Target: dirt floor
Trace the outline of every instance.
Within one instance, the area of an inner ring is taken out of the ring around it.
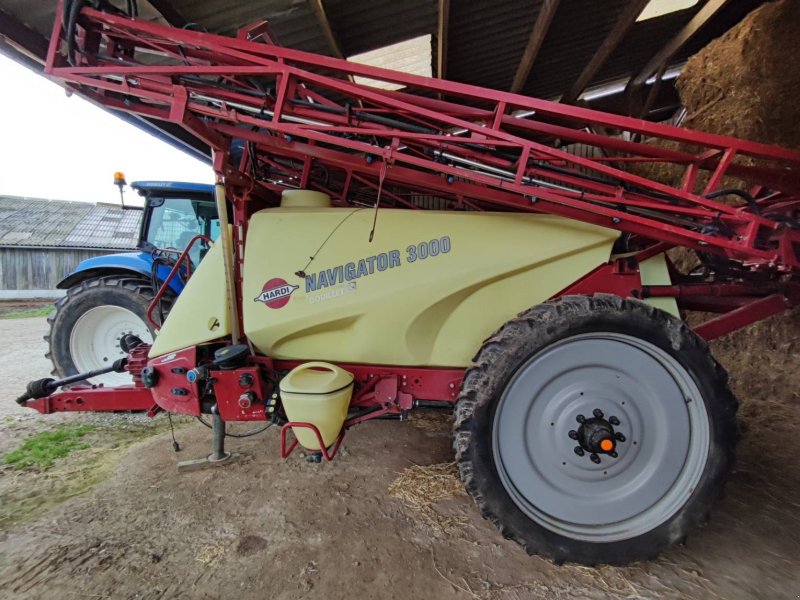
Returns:
[[[279,458],[277,429],[228,445],[245,456],[241,463],[212,471],[177,474],[176,461],[202,455],[208,451],[209,433],[203,426],[188,423],[177,430],[182,452],[173,453],[169,434],[143,435],[144,441],[126,449],[105,451],[104,474],[95,488],[47,509],[34,518],[0,529],[0,598],[111,598],[116,599],[227,598],[247,599],[344,598],[484,598],[488,599],[571,598],[748,598],[793,599],[800,596],[800,472],[793,458],[800,404],[787,397],[759,411],[745,403],[746,431],[740,447],[738,467],[709,525],[653,562],[623,568],[560,566],[529,556],[514,543],[505,540],[478,513],[453,479],[452,455],[446,417],[427,414],[409,422],[371,422],[349,433],[338,458],[331,464],[309,464],[296,454],[284,462]],[[0,351],[7,383],[0,399],[3,452],[52,421],[16,409],[10,401],[28,378],[47,375],[42,338],[46,326],[42,318],[0,322]],[[445,497],[426,507],[396,497],[398,478],[408,467],[434,465]],[[0,505],[8,501],[8,485],[17,474],[0,468]],[[74,466],[83,460],[84,451],[70,458]],[[29,484],[19,476],[17,494]],[[59,419],[86,419],[73,414]],[[86,468],[99,469],[95,460]]]

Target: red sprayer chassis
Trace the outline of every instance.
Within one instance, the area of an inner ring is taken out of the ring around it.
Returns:
[[[132,373],[135,385],[118,389],[78,386],[54,393],[63,382],[34,382],[20,402],[43,413],[72,410],[176,410],[176,401],[160,389],[179,390],[192,401],[181,400],[181,413],[212,413],[222,420],[273,420],[290,427],[282,417],[275,382],[294,365],[250,351],[244,364],[221,372],[214,382],[213,405],[206,403],[203,390],[186,375],[201,366],[199,357],[228,344],[242,344],[242,264],[249,217],[258,210],[278,204],[282,190],[299,188],[325,192],[336,206],[372,206],[380,229],[379,207],[468,211],[545,212],[621,231],[614,258],[554,296],[609,294],[623,298],[672,297],[681,308],[719,314],[694,330],[707,341],[783,311],[800,302],[800,152],[648,122],[458,83],[415,76],[279,47],[271,43],[266,22],[243,28],[234,39],[132,19],[103,3],[100,11],[79,0],[60,4],[47,58],[46,74],[99,105],[181,125],[212,148],[223,227],[227,283],[231,301],[232,335],[208,347],[187,348],[156,388],[147,382],[158,359],[148,362],[147,347],[130,340],[131,358],[117,366]],[[340,366],[356,377],[350,415],[342,431],[369,418],[404,414],[417,406],[454,405],[464,376],[463,370],[351,364]],[[670,264],[672,285],[646,286],[640,280],[638,264],[675,246],[695,250],[702,266],[686,275]],[[232,237],[225,226],[225,201],[232,203]],[[636,552],[602,559],[622,563]],[[566,557],[592,563],[578,551]]]

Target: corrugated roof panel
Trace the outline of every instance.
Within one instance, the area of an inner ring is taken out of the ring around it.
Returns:
[[[53,23],[53,18],[57,4],[56,0],[42,0],[33,2],[30,0],[1,0],[0,7],[6,13],[15,17],[25,25],[48,38],[52,29]]]
[[[568,2],[561,2],[523,90],[525,94],[538,97],[548,98],[561,95],[574,83],[613,27],[616,21],[630,0],[603,0],[603,10],[597,10],[598,1],[594,0],[572,0]],[[585,18],[590,14],[593,18]]]
[[[511,84],[534,23],[542,4],[541,0],[501,0],[492,3],[474,2],[451,2],[448,42],[447,78],[461,82],[507,90]]]
[[[340,43],[343,54],[349,56],[436,32],[438,20],[438,2],[434,0],[324,0],[326,13]],[[456,4],[461,4],[453,1],[451,8]]]
[[[272,0],[257,2],[242,0],[215,0],[211,1],[179,0],[170,0],[169,4],[186,20],[200,25],[209,31],[226,35],[233,35],[238,28],[262,19],[278,19],[290,13],[300,10],[307,10],[307,2],[303,0]]]
[[[66,201],[0,196],[0,245],[124,249],[136,248],[142,214],[140,210],[124,210],[119,206]]]
[[[303,7],[298,7],[298,9],[279,16],[270,18],[270,24],[278,39],[280,45],[304,51],[331,56],[333,53],[314,16],[308,7],[306,2]]]

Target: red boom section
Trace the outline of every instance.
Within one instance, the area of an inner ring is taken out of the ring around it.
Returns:
[[[660,242],[659,249],[679,245],[722,256],[751,271],[797,273],[800,266],[800,231],[796,228],[800,201],[800,152],[643,121],[448,81],[414,76],[257,42],[257,27],[241,31],[236,39],[174,28],[85,8],[64,17],[60,6],[48,56],[47,73],[103,106],[182,125],[217,151],[225,160],[214,167],[244,194],[275,197],[274,192],[297,187],[324,190],[340,205],[384,205],[413,208],[532,211],[556,214],[630,233],[629,247],[639,250]],[[232,165],[243,146],[244,158]]]

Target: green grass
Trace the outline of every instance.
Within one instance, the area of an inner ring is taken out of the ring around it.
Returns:
[[[73,424],[62,424],[46,432],[29,437],[20,448],[5,457],[6,463],[16,455],[20,458],[0,474],[0,538],[5,530],[16,524],[32,520],[66,500],[86,493],[106,478],[131,446],[144,442],[154,436],[163,435],[164,447],[169,448],[169,423],[165,418],[151,423],[132,423],[124,419],[101,425]],[[45,456],[49,455],[43,464],[53,459],[50,467],[37,468],[37,461],[29,461],[27,469],[21,466],[23,459],[32,459],[31,449],[38,452],[45,449]],[[175,418],[176,431],[195,423],[192,418]],[[68,454],[60,458],[52,455],[52,447],[59,447],[58,452],[63,452],[62,445],[78,444],[67,450]],[[60,441],[53,441],[53,434],[60,434]]]
[[[5,455],[3,461],[16,469],[33,469],[44,470],[52,466],[56,459],[65,457],[73,451],[90,447],[82,439],[86,434],[93,430],[94,426],[86,424],[71,424],[57,426],[54,430],[38,433],[25,440],[21,447]]]
[[[39,308],[32,308],[15,310],[11,310],[7,312],[0,312],[0,319],[19,319],[41,317],[48,317],[55,309],[53,305]]]

